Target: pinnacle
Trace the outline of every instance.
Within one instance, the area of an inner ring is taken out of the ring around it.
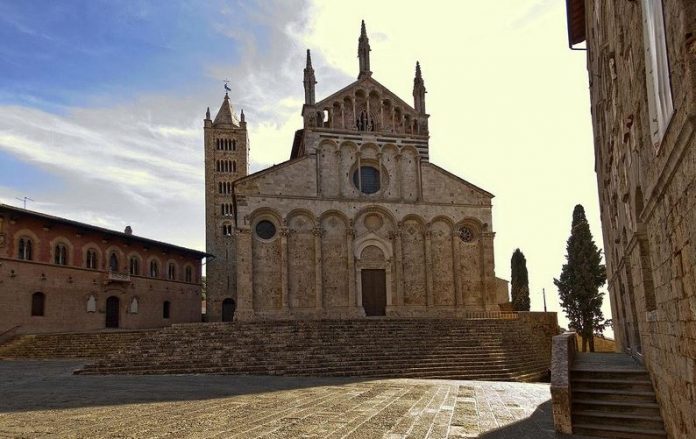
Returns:
[[[310,49],[307,49],[306,62],[306,68],[308,69],[312,69],[312,66]]]
[[[420,65],[418,60],[416,63],[416,78],[422,78],[421,70]]]
[[[361,37],[367,37],[366,30],[365,22],[363,19],[361,22]]]

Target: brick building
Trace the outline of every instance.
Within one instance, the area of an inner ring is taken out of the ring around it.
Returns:
[[[122,233],[58,217],[0,204],[0,334],[9,330],[26,333],[98,330],[104,328],[150,328],[166,326],[173,323],[196,322],[201,320],[201,259],[207,255],[201,252],[133,235],[130,226]]]
[[[650,372],[668,433],[675,438],[696,438],[696,224],[696,2],[689,0],[567,0],[569,39],[570,47],[579,48],[585,41],[594,134],[595,166],[598,184],[611,305],[618,347],[644,362]]]
[[[248,176],[249,145],[244,112],[237,119],[227,96],[213,121],[208,110],[204,121],[205,149],[207,251],[217,257],[207,265],[208,314],[211,321],[231,319],[235,306],[237,319],[350,318],[367,316],[464,316],[467,312],[496,311],[508,300],[507,283],[495,277],[491,194],[429,162],[428,115],[425,108],[425,87],[420,65],[416,64],[412,107],[375,79],[370,68],[370,46],[364,23],[358,41],[359,69],[357,80],[318,102],[315,97],[315,76],[308,50],[304,75],[305,101],[302,110],[304,126],[296,133],[288,161]]]

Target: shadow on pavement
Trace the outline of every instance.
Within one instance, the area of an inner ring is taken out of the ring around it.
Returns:
[[[45,360],[41,361],[0,361],[0,413],[40,410],[47,410],[156,402],[202,400],[330,385],[339,385],[371,381],[367,378],[300,377],[209,375],[117,375],[92,376],[72,375],[73,371],[84,365],[85,361],[65,360]]]

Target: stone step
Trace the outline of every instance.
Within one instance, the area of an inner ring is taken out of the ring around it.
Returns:
[[[608,389],[592,387],[572,387],[572,395],[573,399],[585,400],[589,399],[607,401],[621,401],[644,402],[656,402],[656,398],[655,393],[651,390],[647,391],[643,391],[616,389]]]
[[[620,401],[610,401],[594,399],[572,399],[573,413],[577,411],[602,411],[614,413],[628,413],[637,415],[660,416],[659,408],[658,404],[654,402]]]
[[[573,423],[582,424],[610,425],[638,427],[653,430],[660,430],[664,429],[662,418],[660,416],[644,415],[629,413],[618,413],[601,411],[585,410],[580,410],[573,413]]]
[[[623,379],[618,378],[612,379],[584,378],[576,378],[572,375],[571,380],[572,388],[581,387],[587,387],[607,389],[615,389],[619,390],[623,389],[644,390],[653,390],[652,382],[648,380],[631,378],[631,377]]]
[[[577,434],[607,438],[642,439],[648,439],[667,438],[666,432],[662,429],[655,430],[631,426],[618,426],[602,424],[573,424],[573,433]]]

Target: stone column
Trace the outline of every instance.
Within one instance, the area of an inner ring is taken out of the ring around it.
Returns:
[[[288,241],[289,230],[287,227],[283,226],[280,231],[281,255],[281,306],[284,313],[288,312],[289,305],[288,288],[288,275],[289,267],[288,246],[287,239]]]
[[[322,277],[322,258],[321,241],[322,231],[321,227],[316,227],[313,229],[315,256],[314,260],[315,274],[315,307],[319,310],[323,310],[323,300]]]
[[[417,186],[416,190],[417,196],[417,201],[421,201],[422,199],[422,184],[421,163],[421,157],[419,153],[416,157],[417,183],[416,181]]]
[[[425,235],[426,267],[426,300],[427,306],[433,306],[434,302],[433,291],[432,262],[432,237],[431,224],[427,224],[426,229]]]
[[[341,102],[340,104],[341,116],[341,128],[345,129],[345,108],[344,102]]]
[[[339,199],[345,195],[343,185],[344,187],[343,180],[344,180],[343,175],[343,162],[341,149],[341,145],[339,144],[335,153],[337,158],[339,172],[335,175],[338,179],[338,191]]]
[[[357,126],[355,125],[356,121],[356,96],[354,92],[352,102],[352,118],[351,125],[353,126],[355,130],[357,130]]]
[[[481,232],[480,245],[482,290],[483,302],[487,310],[497,310],[498,306],[496,298],[495,283],[493,243],[495,233],[491,232]]]
[[[249,229],[238,229],[236,242],[237,262],[237,308],[235,314],[235,320],[250,320],[254,319],[253,299],[252,256],[253,249],[252,247],[251,234]]]
[[[395,251],[396,275],[396,280],[397,298],[396,305],[400,306],[404,306],[404,285],[403,264],[402,235],[403,223],[397,223],[397,231],[393,235]]]
[[[359,307],[363,305],[356,300],[356,284],[355,261],[353,245],[353,242],[355,234],[352,221],[350,221],[346,235],[346,236],[349,282],[349,306],[354,306]]]
[[[455,291],[455,307],[463,307],[464,303],[463,294],[461,286],[461,254],[458,233],[456,227],[452,232],[451,240],[452,240],[453,268]]]
[[[380,97],[380,129],[383,130],[384,130],[384,102],[381,96]]]
[[[402,161],[401,163],[402,154],[397,152],[395,156],[396,178],[395,186],[397,190],[396,197],[401,201],[403,201],[403,195],[402,197],[403,192],[402,183]]]

